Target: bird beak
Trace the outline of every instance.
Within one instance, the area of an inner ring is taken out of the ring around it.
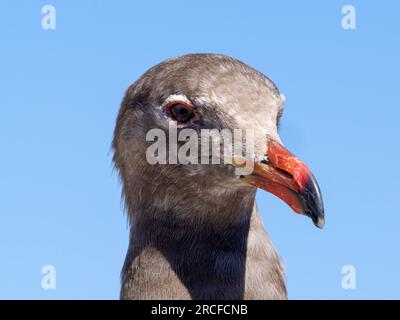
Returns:
[[[324,209],[322,197],[318,184],[314,176],[306,165],[298,158],[291,153],[278,142],[269,138],[267,142],[267,150],[266,157],[260,160],[254,161],[254,169],[251,175],[242,176],[242,179],[249,184],[269,192],[286,202],[296,213],[303,214],[311,218],[315,225],[319,228],[323,228],[324,224]]]

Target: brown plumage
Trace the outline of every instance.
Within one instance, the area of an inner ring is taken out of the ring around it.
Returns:
[[[122,273],[121,299],[286,299],[283,266],[262,224],[255,202],[256,188],[244,182],[233,173],[232,166],[228,164],[216,165],[150,165],[146,160],[146,132],[154,127],[168,132],[168,115],[159,111],[164,102],[172,95],[183,95],[194,105],[201,120],[186,125],[196,130],[204,128],[254,128],[256,141],[265,141],[266,134],[276,141],[280,141],[277,130],[277,120],[282,111],[283,99],[273,82],[260,73],[239,61],[223,55],[195,54],[168,60],[150,69],[127,90],[117,119],[113,143],[115,164],[119,171],[123,186],[123,192],[130,225],[130,243]],[[255,146],[256,153],[265,154],[265,143],[261,142]]]

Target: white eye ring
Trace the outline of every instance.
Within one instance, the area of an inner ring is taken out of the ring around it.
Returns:
[[[191,103],[189,99],[184,95],[178,94],[173,94],[167,97],[160,107],[162,108],[168,104],[169,104],[174,101],[181,101],[191,105]]]

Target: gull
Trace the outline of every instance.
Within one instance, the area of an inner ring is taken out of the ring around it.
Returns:
[[[310,217],[317,227],[322,228],[324,224],[324,211],[321,193],[315,177],[304,163],[284,147],[278,133],[279,122],[282,115],[284,100],[277,87],[269,78],[246,64],[228,56],[217,54],[189,54],[161,62],[149,70],[128,88],[122,102],[115,126],[113,142],[113,160],[121,178],[123,195],[130,229],[129,245],[121,275],[120,299],[287,299],[283,265],[263,225],[255,200],[257,188],[271,193],[283,200],[295,212]],[[188,128],[199,132],[204,129],[253,130],[254,150],[251,174],[238,175],[236,170],[241,166],[234,161],[217,164],[189,163],[149,163],[146,155],[150,143],[146,137],[149,131],[156,128],[168,134],[172,124],[180,131]]]

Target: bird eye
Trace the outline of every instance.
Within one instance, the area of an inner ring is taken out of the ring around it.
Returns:
[[[189,121],[194,115],[193,107],[185,103],[181,102],[175,102],[166,106],[166,108],[172,118],[173,118],[177,121],[183,123]]]

